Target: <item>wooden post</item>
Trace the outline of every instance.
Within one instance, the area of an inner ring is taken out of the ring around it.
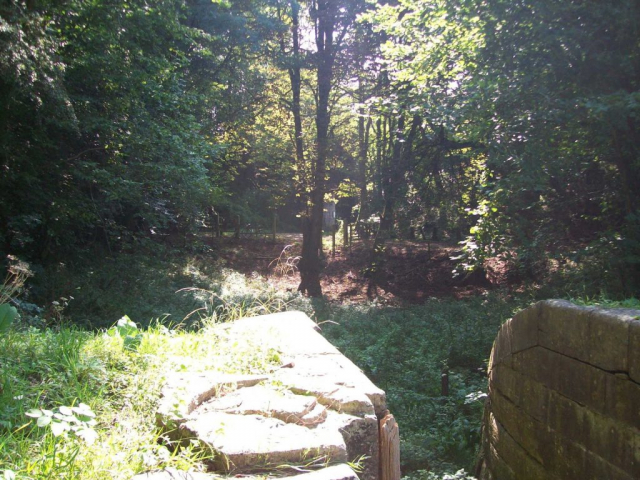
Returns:
[[[348,232],[348,223],[346,219],[344,219],[343,222],[343,247],[345,251],[348,246],[348,237],[349,239]]]
[[[379,427],[380,465],[380,480],[400,480],[401,476],[400,467],[400,445],[399,428],[393,416],[389,412],[380,420]]]
[[[240,215],[237,215],[236,217],[236,221],[235,238],[238,239],[240,238]]]
[[[335,225],[332,229],[332,257],[335,257],[336,245],[336,230]]]
[[[441,395],[445,397],[450,395],[449,394],[449,377],[448,370],[444,369],[441,375]]]
[[[277,220],[277,214],[274,210],[273,217],[273,227],[272,238],[274,244],[276,242],[276,238]]]
[[[216,212],[215,234],[217,238],[221,237],[220,215],[220,214]]]
[[[355,225],[351,224],[349,226],[349,245],[352,246],[353,242],[353,238],[354,226]]]

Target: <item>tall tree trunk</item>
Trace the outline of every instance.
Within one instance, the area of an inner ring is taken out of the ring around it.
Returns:
[[[296,0],[291,0],[291,16],[292,24],[291,28],[292,42],[292,51],[293,61],[288,70],[292,91],[292,102],[291,109],[294,119],[295,146],[296,150],[296,159],[300,168],[304,168],[304,150],[302,126],[300,101],[301,83],[300,53],[299,44],[299,10],[300,6]]]
[[[376,124],[376,155],[375,182],[376,200],[376,204],[382,197],[382,159],[383,147],[382,124],[382,117],[378,117]]]
[[[396,191],[399,182],[398,179],[401,169],[402,152],[404,123],[404,117],[401,113],[395,130],[391,128],[389,133],[390,141],[393,136],[393,141],[392,152],[385,181],[384,198],[384,208],[381,220],[381,231],[389,235],[393,232],[395,221],[395,209]]]
[[[359,196],[360,206],[358,220],[362,220],[368,217],[370,209],[368,204],[366,170],[369,145],[370,130],[372,125],[372,118],[366,119],[363,104],[366,99],[361,78],[360,80],[358,100],[360,104],[358,122],[358,140],[359,144],[358,155],[358,166],[357,181],[359,192]]]
[[[318,101],[316,115],[317,141],[317,154],[314,175],[314,186],[311,196],[311,215],[307,225],[303,232],[302,257],[299,264],[301,280],[298,290],[311,296],[321,296],[322,292],[319,279],[321,268],[322,227],[325,187],[326,163],[328,147],[328,133],[330,116],[329,111],[329,97],[332,85],[333,65],[335,60],[333,38],[338,6],[336,0],[317,0],[315,14],[316,23],[317,73]]]

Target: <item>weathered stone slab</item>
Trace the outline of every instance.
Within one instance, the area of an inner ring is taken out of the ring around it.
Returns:
[[[376,415],[386,411],[385,393],[375,386],[361,371],[320,335],[314,322],[299,311],[240,320],[232,324],[223,326],[226,335],[239,338],[260,338],[263,343],[279,351],[286,360],[285,365],[264,376],[227,376],[212,372],[177,374],[171,377],[163,390],[157,414],[160,423],[170,435],[199,442],[202,449],[213,454],[212,468],[220,472],[264,473],[268,476],[270,467],[281,465],[303,466],[315,460],[331,463],[350,461],[362,461],[363,470],[360,476],[364,480],[374,480],[378,478],[379,458],[378,425]]]
[[[288,477],[288,480],[359,480],[358,476],[348,464],[340,464],[338,465],[332,466],[315,471],[290,477]]]
[[[510,366],[511,350],[511,335],[508,334],[510,320],[502,325],[494,342],[489,361],[488,369],[490,371],[496,366],[503,363],[508,363]]]
[[[293,364],[293,368],[281,369],[274,373],[274,378],[284,381],[290,376],[298,378],[304,377],[326,383],[353,388],[360,391],[369,398],[377,414],[382,413],[386,408],[386,400],[384,392],[372,383],[355,364],[345,357],[332,345],[317,332],[318,326],[302,312],[284,312],[276,314],[238,320],[233,324],[232,329],[236,334],[240,335],[244,332],[254,332],[258,329],[264,332],[264,337],[268,338],[274,347],[282,351]]]
[[[161,471],[153,472],[146,472],[135,476],[130,480],[214,480],[217,476],[199,472],[189,472],[177,470],[173,468],[168,468]]]
[[[283,464],[300,464],[321,456],[328,462],[347,462],[347,451],[345,442],[342,436],[337,430],[327,429],[311,429],[293,424],[288,424],[280,420],[256,415],[237,415],[215,412],[207,412],[184,423],[180,428],[182,436],[197,438],[215,453],[214,463],[217,469],[226,472],[273,467]]]
[[[320,328],[303,312],[291,311],[240,319],[234,322],[230,327],[233,332],[241,336],[246,332],[253,332],[259,331],[269,338],[269,344],[290,356],[301,356],[330,354],[335,355],[341,355],[338,349],[318,333]]]
[[[327,417],[327,410],[324,406],[319,403],[317,403],[313,409],[301,418],[300,424],[311,427],[319,424],[325,421]]]
[[[382,412],[386,407],[386,398],[384,392],[373,384],[362,372],[357,366],[341,354],[336,355],[312,356],[297,356],[293,358],[294,367],[277,371],[273,377],[287,385],[295,386],[296,389],[307,388],[309,392],[320,389],[324,392],[323,397],[330,398],[334,392],[339,396],[333,399],[333,402],[346,395],[352,397],[348,392],[360,392],[359,396],[367,407],[371,406],[376,413]],[[344,387],[342,393],[338,393],[337,387]],[[356,411],[352,409],[350,413]]]
[[[223,374],[219,372],[183,372],[170,375],[161,393],[161,397],[156,413],[159,424],[164,426],[171,422],[178,424],[203,402],[223,392],[241,387],[251,386],[267,379],[269,377],[258,375],[237,375]]]
[[[318,381],[307,377],[302,377],[295,374],[277,377],[283,384],[288,386],[294,393],[305,395],[312,395],[317,397],[318,402],[335,411],[362,416],[375,414],[375,408],[369,397],[362,391],[352,387],[347,387],[339,386],[323,380]]]
[[[359,480],[358,476],[348,464],[339,464],[302,474],[285,477],[288,480]],[[135,476],[130,480],[211,480],[224,478],[219,475],[196,472],[190,472],[180,471],[173,468],[168,468],[164,470],[155,472],[146,472]],[[284,478],[280,476],[272,477],[267,475],[254,477],[248,476],[242,477],[249,480],[263,480],[271,478]]]
[[[287,390],[277,390],[263,386],[255,386],[247,388],[242,388],[211,400],[202,404],[193,414],[197,415],[207,412],[214,411],[233,414],[246,415],[253,414],[276,418],[288,423],[295,423],[300,424],[304,423],[302,419],[316,407],[317,401],[315,397],[309,396],[297,395]],[[322,413],[316,413],[320,418]]]
[[[363,478],[376,478],[378,473],[379,457],[379,449],[378,442],[372,442],[371,438],[378,438],[378,421],[376,415],[355,416],[333,411],[329,411],[325,422],[316,429],[338,430],[341,433],[346,445],[348,459],[353,460],[367,458],[367,461],[363,463],[363,469],[362,474]]]

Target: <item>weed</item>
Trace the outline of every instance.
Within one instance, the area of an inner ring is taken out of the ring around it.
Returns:
[[[277,276],[293,276],[298,270],[298,264],[301,258],[299,255],[293,255],[294,245],[286,245],[281,252],[280,255],[269,264],[268,268],[273,269],[273,273]]]

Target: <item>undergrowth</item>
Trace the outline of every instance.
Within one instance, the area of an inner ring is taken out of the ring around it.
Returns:
[[[162,257],[139,254],[120,254],[106,258],[78,259],[74,265],[57,264],[39,271],[31,286],[27,300],[41,306],[27,320],[35,326],[58,326],[71,319],[74,325],[84,328],[107,328],[116,319],[126,314],[144,327],[158,317],[166,324],[182,324],[186,327],[196,328],[200,318],[215,315],[222,321],[231,317],[257,315],[273,309],[278,304],[277,310],[285,309],[287,303],[296,299],[296,294],[277,291],[263,282],[261,278],[248,278],[238,272],[220,267],[213,252],[206,254],[181,255],[168,253]]]
[[[330,314],[337,323],[322,325],[326,337],[361,368],[376,385],[386,391],[389,407],[400,425],[402,471],[417,478],[440,478],[433,475],[447,475],[451,478],[464,478],[453,473],[463,468],[470,470],[473,466],[480,437],[481,418],[486,390],[486,364],[491,347],[501,323],[510,317],[524,303],[497,295],[459,300],[449,299],[441,300],[433,299],[424,305],[401,308],[379,307],[375,305],[336,307]],[[442,395],[442,373],[448,376],[448,395]],[[427,470],[432,472],[430,477],[419,473]]]

